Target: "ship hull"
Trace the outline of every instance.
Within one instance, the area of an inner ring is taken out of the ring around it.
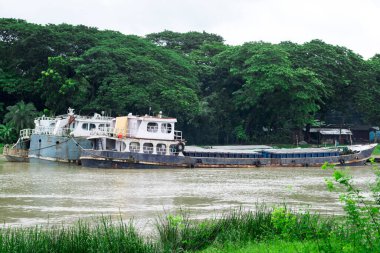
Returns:
[[[358,153],[344,155],[325,157],[286,158],[264,158],[260,157],[256,158],[205,157],[165,155],[150,154],[127,152],[96,150],[83,150],[80,158],[82,165],[86,167],[103,168],[119,168],[126,169],[131,168],[135,169],[146,168],[234,168],[232,167],[245,168],[260,167],[264,166],[269,167],[320,167],[326,162],[336,165],[343,166],[353,166],[364,165],[372,153],[374,146],[369,146]]]
[[[50,135],[36,134],[32,134],[30,141],[29,158],[47,160],[51,161],[66,162],[74,162],[79,163],[80,152],[82,148],[91,148],[91,142],[85,138],[78,137],[60,136]]]
[[[29,157],[25,156],[11,155],[4,155],[4,156],[8,162],[29,162]]]

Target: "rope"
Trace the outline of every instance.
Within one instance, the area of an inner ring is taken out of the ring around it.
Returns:
[[[84,150],[84,149],[72,136],[71,138],[76,145],[82,150]]]
[[[37,151],[53,147],[60,145],[69,141],[69,140],[73,140],[73,141],[81,150],[85,149],[72,137],[70,138],[69,138],[62,142],[59,142],[55,144],[48,146],[43,147],[41,148],[31,149],[27,150],[30,152]],[[18,141],[11,149],[15,149],[14,148],[17,144],[18,143],[19,143],[19,141]],[[25,143],[28,141],[20,141],[20,144],[21,143]]]
[[[18,143],[22,144],[20,143],[25,143],[28,141],[19,141],[22,139],[19,138],[17,142],[14,144],[13,145],[11,148],[14,149],[17,145]]]
[[[42,150],[48,148],[49,148],[60,145],[61,144],[68,142],[70,139],[68,139],[64,141],[57,144],[52,145],[43,147],[41,148],[33,149],[29,149],[29,151],[33,151]]]

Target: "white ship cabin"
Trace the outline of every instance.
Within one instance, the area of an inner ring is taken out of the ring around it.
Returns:
[[[93,148],[99,150],[109,150],[125,152],[146,153],[153,154],[170,155],[179,151],[182,151],[184,147],[181,131],[175,131],[175,124],[178,119],[172,118],[166,118],[162,116],[162,111],[156,116],[135,116],[130,113],[128,116],[120,117],[116,117],[112,122],[111,127],[102,131],[94,131],[94,136],[87,138],[93,141]]]
[[[96,113],[92,116],[82,116],[74,114],[74,109],[70,108],[69,107],[67,115],[58,116],[54,118],[45,116],[39,117],[34,120],[35,125],[35,129],[32,130],[28,129],[22,130],[21,135],[40,134],[52,135],[61,136],[65,136],[69,135],[75,137],[87,137],[91,135],[94,131],[99,130],[103,130],[110,127],[112,122],[113,117],[107,117]]]

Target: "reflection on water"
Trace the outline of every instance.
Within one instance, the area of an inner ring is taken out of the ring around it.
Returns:
[[[94,169],[84,168],[74,165],[53,163],[44,161],[28,163],[10,163],[0,159],[0,222],[7,224],[19,224],[23,225],[69,223],[81,218],[105,215],[122,216],[125,221],[132,217],[136,221],[146,221],[154,219],[166,212],[173,212],[180,209],[190,210],[196,218],[214,217],[216,213],[236,207],[254,208],[256,203],[264,202],[271,206],[277,204],[286,203],[295,208],[308,208],[324,213],[342,213],[341,205],[338,200],[338,193],[327,192],[324,180],[332,173],[318,168],[295,168],[187,169],[136,170]],[[356,167],[350,169],[358,184],[365,186],[373,177],[370,167]]]

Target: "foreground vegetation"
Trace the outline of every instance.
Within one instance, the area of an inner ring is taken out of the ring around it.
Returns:
[[[380,125],[380,108],[377,101],[380,94],[380,54],[366,60],[348,48],[328,44],[320,40],[312,40],[301,45],[289,41],[276,44],[261,42],[251,42],[236,46],[226,45],[222,37],[215,34],[194,32],[180,33],[165,31],[140,37],[107,30],[103,31],[91,27],[62,24],[36,25],[23,20],[0,18],[0,125],[0,142],[11,142],[22,126],[30,126],[34,114],[56,115],[64,113],[70,105],[83,115],[104,111],[112,116],[125,115],[129,112],[140,115],[162,111],[167,115],[178,118],[178,128],[183,131],[189,143],[204,144],[259,143],[296,143],[298,132],[308,125],[317,125],[322,122],[341,125],[348,124]]]
[[[374,150],[372,154],[375,155],[380,155],[380,145],[378,144]]]
[[[272,210],[262,208],[256,211],[235,211],[218,219],[207,220],[200,222],[192,221],[185,215],[168,216],[157,224],[158,237],[150,238],[141,236],[132,225],[121,222],[114,223],[108,218],[99,219],[96,224],[81,221],[72,226],[66,227],[5,228],[0,230],[0,252],[7,252],[199,252],[262,252],[263,248],[273,252],[378,252],[380,248],[380,241],[377,234],[373,234],[370,238],[359,228],[347,223],[343,223],[334,217],[327,218],[307,213],[296,213],[284,208],[279,208]]]
[[[121,220],[115,223],[109,218],[103,217],[95,222],[80,221],[73,226],[21,228],[14,227],[0,229],[0,252],[208,252],[347,252],[380,252],[380,172],[374,164],[375,181],[369,186],[372,196],[367,197],[354,185],[350,176],[345,170],[337,169],[327,163],[322,168],[332,171],[332,179],[326,179],[328,189],[337,191],[344,206],[345,216],[339,217],[323,217],[317,214],[311,214],[307,210],[295,212],[285,206],[272,208],[257,206],[256,210],[234,210],[217,218],[200,221],[191,220],[187,212],[181,212],[175,215],[169,215],[158,220],[156,224],[156,233],[151,237],[141,236],[131,222],[126,224]]]

